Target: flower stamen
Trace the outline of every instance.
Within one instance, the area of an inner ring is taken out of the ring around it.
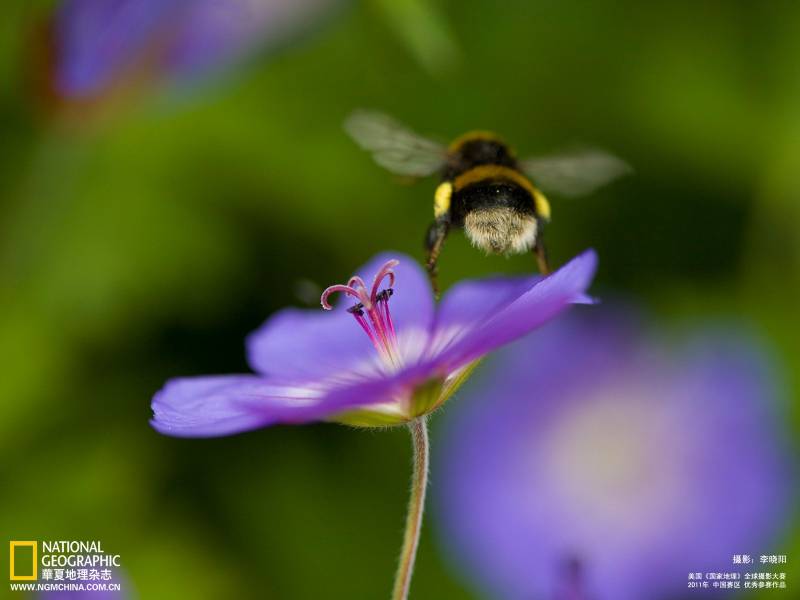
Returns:
[[[382,266],[374,277],[372,286],[369,291],[363,279],[358,276],[351,277],[346,285],[339,284],[328,287],[321,296],[321,304],[324,310],[333,310],[328,298],[339,291],[354,298],[358,301],[347,310],[365,332],[384,362],[394,368],[399,368],[401,364],[395,327],[389,309],[389,300],[394,292],[395,275],[393,268],[400,263],[396,260],[389,260]],[[379,288],[387,277],[389,286],[383,289]]]

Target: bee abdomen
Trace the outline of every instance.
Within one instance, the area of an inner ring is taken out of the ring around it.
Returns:
[[[461,188],[454,192],[451,208],[451,217],[454,225],[459,226],[463,225],[465,216],[470,212],[495,208],[506,208],[522,214],[535,216],[533,199],[530,193],[523,187],[512,181],[495,181],[486,179],[477,181]]]

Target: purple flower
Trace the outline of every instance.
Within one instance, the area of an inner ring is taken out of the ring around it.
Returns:
[[[444,442],[440,504],[445,543],[464,573],[490,597],[507,599],[580,600],[631,600],[685,597],[691,573],[743,571],[733,555],[782,554],[770,539],[789,515],[791,482],[787,459],[775,425],[776,389],[763,354],[748,340],[727,331],[707,332],[668,346],[640,333],[632,321],[599,310],[583,319],[565,319],[499,354],[483,379],[465,395]],[[745,571],[770,571],[758,563]]]
[[[153,397],[153,427],[165,434],[190,437],[227,435],[278,423],[301,423],[326,420],[361,426],[404,424],[439,407],[460,385],[476,363],[489,352],[528,333],[554,317],[572,303],[590,302],[585,293],[596,269],[596,253],[588,250],[548,277],[499,278],[480,281],[465,281],[453,287],[436,307],[426,273],[411,259],[402,255],[398,261],[384,255],[376,257],[345,284],[327,288],[321,302],[328,311],[285,309],[272,317],[246,340],[248,359],[256,375],[226,375],[172,379]],[[329,298],[338,292],[347,300],[331,307]],[[365,278],[377,273],[369,286]]]
[[[336,0],[67,0],[60,5],[54,24],[56,59],[55,83],[58,92],[67,97],[83,99],[96,96],[117,84],[145,79],[164,79],[174,82],[194,81],[225,68],[263,45],[280,41],[318,14],[330,8]]]

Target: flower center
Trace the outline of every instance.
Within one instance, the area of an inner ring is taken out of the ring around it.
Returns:
[[[347,284],[332,285],[323,291],[321,298],[321,304],[324,310],[333,310],[328,300],[331,294],[340,292],[355,298],[357,302],[348,311],[367,335],[383,361],[395,368],[400,367],[400,356],[398,350],[397,337],[389,309],[389,300],[392,295],[395,276],[393,268],[400,263],[396,260],[388,260],[379,270],[375,276],[371,288],[368,288],[363,279],[357,276],[351,277]],[[389,278],[388,288],[380,289],[383,280]]]

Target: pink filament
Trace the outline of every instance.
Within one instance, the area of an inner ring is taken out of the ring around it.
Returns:
[[[389,277],[389,288],[393,288],[395,281],[395,275],[392,269],[399,264],[399,260],[393,259],[386,262],[381,268],[375,276],[371,292],[371,298],[374,303],[378,290],[378,288],[384,278]]]
[[[355,297],[360,300],[361,296],[357,290],[349,286],[339,284],[330,286],[324,290],[321,296],[321,304],[324,310],[331,310],[334,308],[327,302],[330,295],[337,292],[341,292]]]

